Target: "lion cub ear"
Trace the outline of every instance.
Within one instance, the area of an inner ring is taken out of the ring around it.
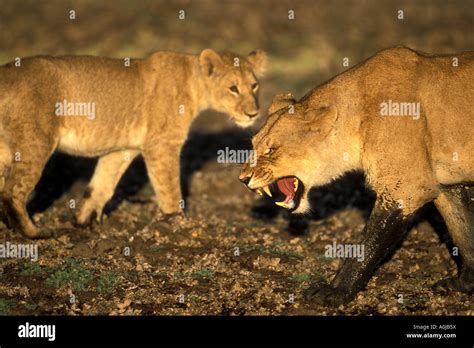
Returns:
[[[254,51],[253,51],[248,54],[247,59],[249,61],[256,76],[259,78],[263,76],[266,70],[267,66],[267,55],[263,50],[259,49],[258,49]]]
[[[201,67],[202,72],[207,76],[211,76],[212,75],[224,64],[222,59],[218,53],[211,49],[204,49],[201,53],[199,57],[199,63]]]
[[[279,94],[274,97],[268,111],[268,114],[272,114],[281,109],[287,107],[296,103],[296,101],[291,93],[287,93],[285,94]]]

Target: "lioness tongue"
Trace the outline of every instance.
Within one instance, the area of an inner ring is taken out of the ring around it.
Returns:
[[[295,178],[284,178],[278,180],[277,183],[278,188],[282,193],[286,195],[286,197],[285,202],[289,202],[293,198],[295,193],[294,190],[294,182]]]

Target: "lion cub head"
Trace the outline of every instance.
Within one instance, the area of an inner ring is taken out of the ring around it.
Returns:
[[[263,76],[266,66],[266,54],[261,50],[257,50],[244,57],[240,57],[230,53],[218,53],[210,49],[204,49],[199,57],[199,62],[204,79],[206,87],[212,107],[221,112],[227,113],[235,120],[236,124],[242,127],[247,127],[253,124],[260,113],[258,99],[259,83],[258,79]]]
[[[333,178],[333,169],[331,164],[335,162],[337,150],[334,149],[332,131],[338,114],[335,106],[322,105],[314,108],[301,103],[296,103],[291,95],[278,95],[273,101],[269,111],[269,116],[264,126],[252,139],[254,154],[254,162],[244,164],[240,178],[252,191],[270,196],[276,204],[297,213],[302,213],[308,210],[309,206],[307,195],[309,190],[312,186],[325,184]]]

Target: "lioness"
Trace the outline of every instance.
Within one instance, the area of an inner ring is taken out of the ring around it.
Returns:
[[[405,48],[395,48],[382,51],[365,61],[313,90],[297,102],[289,94],[275,97],[265,124],[252,140],[257,159],[255,166],[244,165],[240,178],[251,190],[270,195],[280,205],[297,213],[308,211],[307,193],[311,187],[325,184],[349,171],[362,170],[369,186],[377,193],[376,202],[364,231],[365,258],[362,262],[347,258],[330,285],[319,281],[309,289],[307,295],[318,303],[335,306],[352,300],[358,291],[364,287],[377,267],[403,237],[414,213],[427,202],[434,201],[446,223],[450,234],[461,255],[463,264],[458,277],[443,281],[440,285],[471,293],[474,288],[474,203],[469,197],[469,185],[474,184],[474,115],[472,104],[474,97],[474,52],[465,52],[450,56],[430,56]]]
[[[0,187],[9,222],[20,229],[28,238],[43,237],[49,234],[36,228],[27,214],[25,203],[38,181],[49,157],[57,149],[72,155],[85,156],[101,156],[77,216],[77,222],[84,225],[94,214],[100,219],[104,205],[112,197],[116,185],[134,157],[141,153],[145,160],[150,180],[155,191],[159,196],[159,206],[165,214],[180,213],[182,205],[181,199],[179,159],[181,148],[187,137],[191,123],[202,110],[212,108],[230,115],[239,126],[251,126],[259,113],[258,94],[258,79],[265,72],[266,54],[259,49],[242,58],[229,52],[220,54],[210,49],[205,49],[198,56],[168,52],[157,52],[145,59],[127,60],[83,56],[45,57],[27,58],[0,66]]]

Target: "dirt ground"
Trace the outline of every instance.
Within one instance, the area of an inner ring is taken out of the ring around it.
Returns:
[[[301,295],[313,280],[332,278],[340,265],[340,260],[324,257],[325,246],[334,243],[356,243],[361,240],[363,227],[374,197],[366,188],[361,175],[351,174],[327,186],[311,191],[313,213],[305,217],[294,217],[249,191],[238,181],[239,165],[217,163],[218,149],[247,149],[252,131],[238,130],[223,115],[207,112],[197,120],[182,155],[183,186],[186,193],[187,216],[164,217],[154,202],[143,161],[137,158],[123,178],[101,224],[94,224],[88,228],[74,228],[73,218],[97,159],[85,159],[55,154],[49,163],[29,205],[29,210],[39,227],[54,230],[55,238],[33,242],[39,246],[38,262],[0,257],[0,314],[141,315],[474,315],[472,297],[458,293],[439,293],[431,290],[434,283],[457,272],[457,267],[448,250],[451,245],[440,217],[433,206],[427,206],[419,215],[418,221],[395,254],[384,264],[352,303],[335,308],[327,308],[306,302]],[[142,56],[154,50],[197,52],[206,47],[244,53],[258,47],[268,50],[270,67],[262,86],[262,103],[265,108],[275,93],[291,91],[297,96],[343,70],[342,59],[349,56],[350,66],[388,46],[405,45],[428,52],[443,53],[473,49],[474,1],[382,1],[293,1],[191,1],[109,1],[103,2],[81,1],[0,1],[0,64],[18,57],[40,54],[92,54],[114,56]],[[0,243],[33,243],[0,223]],[[77,21],[70,22],[66,15],[71,7],[77,11]],[[294,9],[297,21],[289,22],[285,18],[288,9]],[[185,8],[188,20],[177,21],[177,10]],[[405,19],[401,21],[396,18],[398,9],[404,9]]]

